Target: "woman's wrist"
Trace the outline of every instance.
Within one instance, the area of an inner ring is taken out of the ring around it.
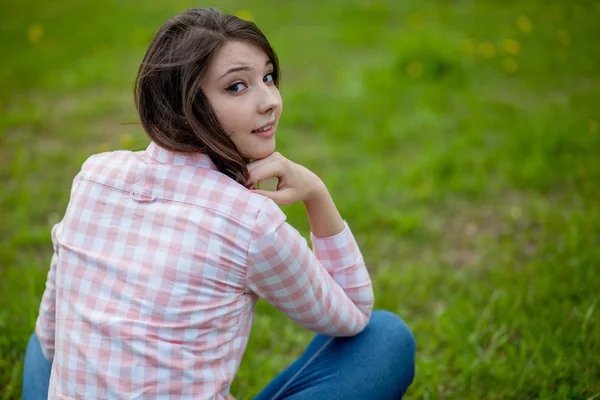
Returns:
[[[336,235],[345,229],[345,224],[334,202],[325,185],[321,183],[320,187],[317,187],[310,197],[304,201],[305,206],[312,234],[317,237],[328,237]]]
[[[311,172],[314,176],[315,180],[311,188],[303,201],[305,202],[317,202],[322,201],[328,197],[329,197],[329,193],[327,188],[323,181],[315,174]]]

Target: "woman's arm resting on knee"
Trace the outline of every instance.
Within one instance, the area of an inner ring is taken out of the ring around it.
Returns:
[[[350,336],[362,331],[368,322],[373,304],[373,294],[370,278],[357,244],[350,230],[341,217],[323,182],[314,174],[305,168],[286,159],[278,153],[248,165],[253,183],[275,176],[279,178],[278,190],[273,192],[255,191],[270,198],[279,204],[289,204],[300,201],[305,203],[310,224],[314,252],[307,246],[306,241],[295,229],[285,222],[285,216],[275,204],[267,201],[256,223],[248,255],[247,287],[274,305],[300,324],[318,333],[333,336]]]

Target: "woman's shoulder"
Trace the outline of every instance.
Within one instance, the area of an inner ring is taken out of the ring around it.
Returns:
[[[107,168],[115,165],[122,164],[128,160],[131,162],[134,160],[136,153],[128,150],[113,150],[115,151],[110,151],[93,154],[86,159],[82,165],[81,171],[84,172]]]
[[[240,184],[232,179],[216,171],[211,171],[208,175],[213,175],[218,183],[212,187],[210,180],[201,182],[198,182],[196,199],[208,199],[204,204],[209,207],[227,214],[251,228],[255,228],[260,221],[278,221],[286,218],[284,213],[274,201],[267,197],[256,193]],[[204,187],[207,182],[210,188]]]
[[[135,152],[124,150],[116,150],[94,154],[88,157],[84,162],[78,175],[78,178],[112,186],[117,183],[116,187],[123,187],[129,184],[132,184],[135,179],[135,165],[137,161],[135,156]]]

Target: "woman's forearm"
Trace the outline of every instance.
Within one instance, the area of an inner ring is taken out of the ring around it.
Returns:
[[[344,230],[345,224],[330,194],[324,184],[311,198],[304,201],[312,234],[317,237],[328,237],[336,235]]]

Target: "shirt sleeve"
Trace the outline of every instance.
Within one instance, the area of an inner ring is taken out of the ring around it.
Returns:
[[[261,212],[254,227],[251,241],[249,246],[246,282],[247,289],[269,302],[299,324],[315,332],[329,336],[352,336],[362,331],[368,323],[373,305],[373,292],[370,277],[357,244],[347,224],[342,232],[332,237],[320,238],[311,235],[315,252],[308,247],[306,240],[287,221],[284,213],[270,200]]]
[[[52,228],[52,239],[54,250],[50,265],[50,269],[47,276],[45,291],[42,297],[40,308],[36,324],[36,334],[40,342],[42,351],[46,359],[52,361],[54,356],[55,342],[55,326],[56,300],[55,296],[56,292],[55,279],[59,255],[58,250],[57,233],[61,224],[59,223]]]

